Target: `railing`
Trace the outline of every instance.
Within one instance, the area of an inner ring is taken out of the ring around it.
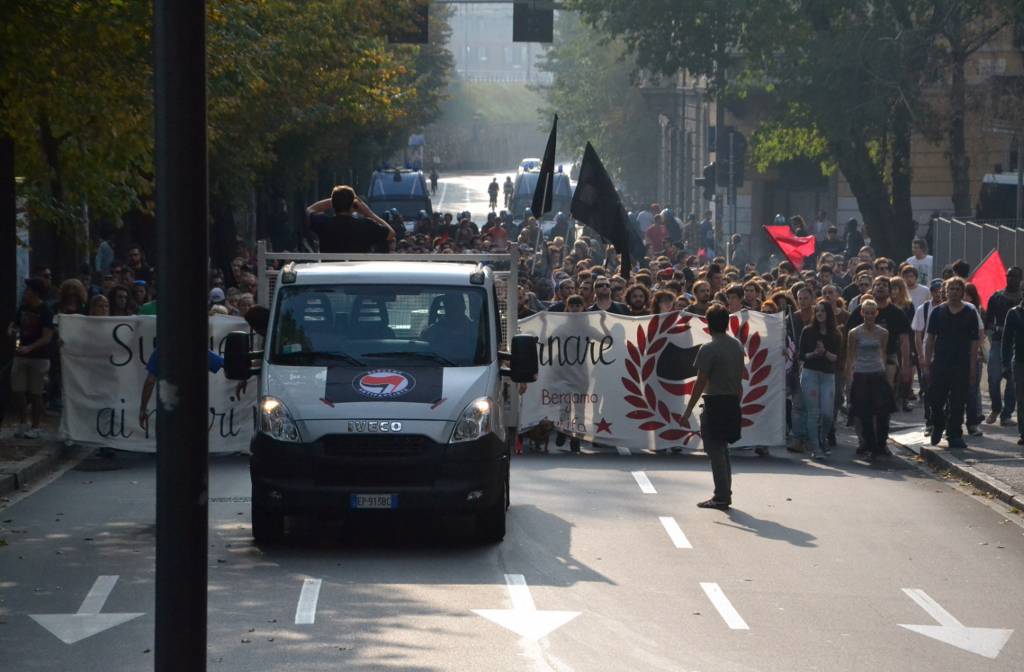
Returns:
[[[1014,220],[991,220],[987,222],[968,221],[955,219],[937,218],[932,227],[934,267],[937,277],[941,270],[954,261],[962,259],[974,268],[993,250],[998,250],[1005,266],[1024,266],[1024,230],[1003,224],[1002,222],[1010,223]]]

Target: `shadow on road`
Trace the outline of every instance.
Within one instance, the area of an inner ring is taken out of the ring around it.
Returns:
[[[736,508],[730,508],[727,513],[731,523],[717,522],[716,524],[753,533],[763,538],[788,542],[792,545],[807,548],[816,548],[815,536],[801,530],[789,527],[776,522],[757,518]]]

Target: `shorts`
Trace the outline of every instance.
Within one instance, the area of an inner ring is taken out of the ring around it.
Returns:
[[[14,357],[11,372],[11,392],[26,393],[33,395],[43,395],[47,376],[50,366],[50,359],[19,357]]]

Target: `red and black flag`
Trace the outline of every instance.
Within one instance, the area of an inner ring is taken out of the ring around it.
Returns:
[[[779,248],[787,259],[794,265],[797,271],[802,270],[805,259],[815,254],[815,236],[796,236],[787,225],[769,225],[763,227],[766,233]]]

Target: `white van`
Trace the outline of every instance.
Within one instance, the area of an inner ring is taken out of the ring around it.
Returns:
[[[503,539],[509,496],[509,463],[516,430],[515,384],[536,379],[537,365],[536,338],[515,335],[516,258],[511,255],[452,256],[426,262],[423,255],[349,255],[343,264],[325,261],[334,255],[290,254],[292,259],[317,263],[290,263],[280,272],[268,271],[262,245],[260,268],[273,282],[270,316],[263,351],[252,353],[248,333],[230,334],[225,348],[227,377],[241,380],[259,371],[258,429],[251,443],[252,529],[257,542],[273,542],[283,537],[286,516],[307,515],[323,518],[414,512],[470,514],[475,517],[478,537],[491,543]],[[497,285],[491,264],[500,261],[511,269]],[[511,335],[512,354],[502,353],[503,332]],[[512,317],[502,314],[501,306],[512,306]]]

